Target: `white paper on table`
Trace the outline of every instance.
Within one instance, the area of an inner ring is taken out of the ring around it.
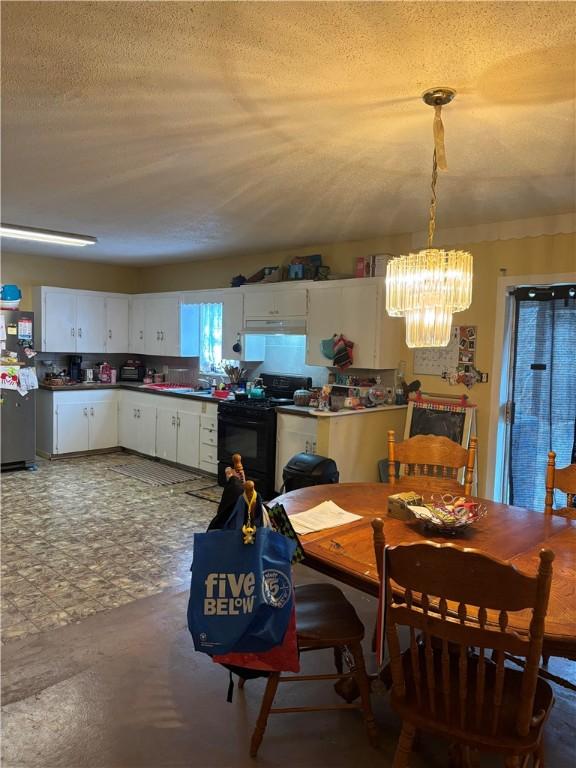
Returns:
[[[6,341],[7,336],[6,335],[5,317],[2,315],[0,315],[0,341]]]
[[[316,506],[306,511],[296,514],[290,515],[290,521],[296,533],[305,534],[346,524],[361,519],[361,515],[353,514],[342,509],[331,500],[327,500]]]

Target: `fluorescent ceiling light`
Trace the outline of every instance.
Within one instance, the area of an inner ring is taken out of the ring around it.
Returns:
[[[23,240],[70,246],[82,247],[97,243],[97,239],[93,237],[61,232],[2,224],[0,227],[0,236],[5,237]]]

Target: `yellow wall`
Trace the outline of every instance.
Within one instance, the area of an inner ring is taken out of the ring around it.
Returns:
[[[230,285],[231,278],[240,273],[247,278],[263,267],[287,264],[293,257],[317,253],[322,254],[324,264],[330,266],[333,273],[353,275],[356,256],[366,256],[379,253],[399,254],[409,246],[410,238],[407,234],[384,238],[352,242],[346,242],[302,247],[289,250],[265,254],[236,256],[200,261],[181,262],[172,264],[144,267],[141,271],[142,291],[155,291],[188,290],[225,287]]]
[[[479,493],[482,494],[486,480],[487,444],[490,419],[498,416],[490,413],[491,368],[494,345],[497,280],[501,275],[500,269],[506,269],[506,276],[523,275],[549,275],[552,282],[553,274],[576,272],[576,234],[561,234],[523,239],[465,244],[458,244],[458,247],[470,251],[474,258],[473,300],[469,309],[454,316],[454,323],[460,325],[477,325],[476,365],[478,369],[489,374],[489,383],[478,384],[469,390],[463,385],[451,386],[438,376],[429,376],[413,373],[413,351],[408,354],[407,379],[419,378],[424,392],[458,395],[464,393],[469,395],[471,402],[477,404],[477,430],[479,441]]]
[[[14,254],[2,252],[1,277],[2,283],[15,284],[21,288],[23,296],[21,309],[28,310],[32,309],[31,287],[41,285],[92,290],[108,290],[114,292],[138,292],[140,269],[132,267],[120,266],[84,261]]]

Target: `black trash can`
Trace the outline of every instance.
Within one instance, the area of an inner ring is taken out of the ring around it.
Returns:
[[[308,453],[299,453],[292,457],[283,469],[283,484],[286,492],[301,488],[325,484],[339,483],[339,474],[336,463],[330,458]]]

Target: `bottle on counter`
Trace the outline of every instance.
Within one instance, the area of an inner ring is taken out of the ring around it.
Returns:
[[[111,376],[112,368],[110,364],[104,361],[100,366],[99,374],[99,378],[101,383],[111,383]]]

